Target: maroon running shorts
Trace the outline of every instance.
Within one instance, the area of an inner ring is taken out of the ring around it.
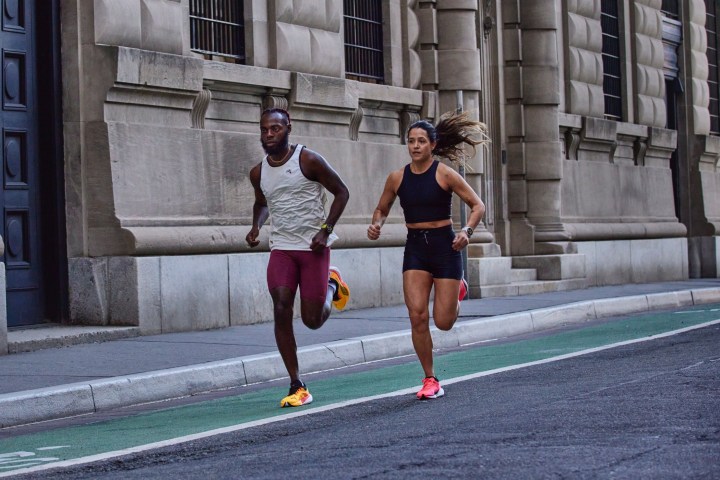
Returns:
[[[329,272],[330,249],[325,247],[322,251],[316,252],[312,251],[284,250],[272,250],[268,264],[267,273],[267,283],[270,291],[279,287],[288,287],[293,293],[300,287],[300,298],[305,300],[325,302],[327,295]]]

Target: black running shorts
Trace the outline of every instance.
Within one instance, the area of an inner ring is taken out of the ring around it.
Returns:
[[[408,229],[407,240],[404,253],[403,266],[403,272],[410,270],[420,270],[430,272],[434,278],[448,278],[460,280],[463,276],[462,258],[461,252],[451,249],[455,234],[451,224],[444,227],[429,229]]]

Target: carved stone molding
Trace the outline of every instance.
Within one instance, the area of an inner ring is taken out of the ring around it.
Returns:
[[[349,125],[349,136],[352,141],[357,141],[359,137],[359,131],[362,121],[364,114],[363,108],[359,105],[353,114],[352,114]]]
[[[567,240],[572,240],[571,236],[565,229],[563,223],[550,221],[542,223],[531,218],[530,219],[535,228],[535,235],[534,237],[536,242],[562,241]]]
[[[194,99],[191,114],[192,128],[199,129],[205,129],[205,118],[212,96],[210,89],[202,89]]]
[[[637,137],[633,144],[633,150],[634,164],[637,166],[645,166],[645,157],[648,147],[646,138]]]
[[[268,94],[263,97],[262,104],[262,109],[263,111],[270,108],[279,108],[287,110],[289,104],[287,98],[283,96]]]
[[[615,150],[616,152],[618,145],[618,141],[614,141],[610,143],[609,158],[609,163],[614,164],[615,162]]]
[[[416,121],[420,120],[420,116],[419,112],[407,110],[402,110],[400,117],[400,134],[402,138],[402,143],[405,144],[406,142],[406,133],[409,126]]]
[[[578,129],[567,129],[564,133],[565,146],[566,154],[566,158],[570,160],[577,160],[578,158],[577,154],[581,139],[580,130]]]

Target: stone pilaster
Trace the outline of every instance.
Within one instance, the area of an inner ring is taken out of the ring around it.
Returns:
[[[508,136],[508,171],[510,183],[510,193],[518,196],[509,198],[513,237],[512,254],[517,255],[534,254],[536,242],[561,242],[570,239],[561,222],[562,146],[558,137],[560,90],[558,39],[558,2],[548,1],[503,3],[505,52],[506,86],[506,121]],[[528,237],[532,233],[532,242]]]
[[[709,68],[706,51],[707,47],[707,35],[705,29],[706,14],[704,0],[688,0],[687,23],[687,32],[685,40],[685,49],[689,52],[689,56],[691,68],[689,73],[690,95],[692,114],[693,130],[696,135],[708,135],[710,131],[709,100],[710,95],[708,83],[707,83]]]
[[[667,116],[665,101],[665,89],[663,65],[664,61],[664,49],[662,41],[662,20],[660,11],[662,0],[635,0],[631,5],[631,13],[633,32],[633,39],[634,79],[636,123],[649,126],[662,127],[666,126]]]
[[[483,33],[478,30],[479,5],[477,1],[465,0],[438,0],[435,5],[436,12],[437,38],[435,46],[437,55],[437,89],[439,93],[440,112],[454,111],[457,107],[458,92],[462,92],[463,108],[476,118],[480,118],[482,81],[480,50],[477,45]],[[469,167],[465,172],[466,179],[471,186],[484,197],[482,185],[486,174],[485,168],[486,156],[478,150],[475,156],[466,160]],[[477,230],[474,241],[493,242],[493,236],[487,230],[483,221]]]
[[[565,65],[566,113],[603,118],[604,110],[602,47],[601,12],[599,0],[568,0],[565,12]]]

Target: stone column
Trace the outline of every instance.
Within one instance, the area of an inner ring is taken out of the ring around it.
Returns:
[[[689,0],[685,13],[687,20],[684,24],[682,48],[690,66],[685,79],[686,91],[680,113],[686,118],[684,131],[679,131],[680,187],[680,221],[688,228],[689,274],[691,278],[720,276],[720,200],[720,138],[710,135],[709,96],[707,50],[707,39],[705,29],[706,12],[704,0]]]
[[[478,2],[470,0],[439,0],[435,2],[420,2],[421,25],[426,28],[421,37],[421,43],[426,43],[430,53],[421,52],[421,56],[426,62],[434,64],[436,68],[429,67],[427,76],[423,64],[423,82],[429,86],[433,81],[439,93],[439,113],[454,111],[457,107],[457,92],[462,90],[464,110],[469,111],[478,119],[481,111],[481,66],[478,39],[481,34],[478,30]],[[479,149],[477,154],[467,162],[469,167],[466,171],[466,180],[481,196],[485,195],[482,188],[485,173],[483,153]],[[487,243],[493,242],[492,234],[481,224],[473,238],[476,241]],[[428,11],[424,13],[422,3]]]
[[[567,242],[569,237],[561,222],[562,151],[558,133],[560,92],[558,21],[558,2],[551,0],[541,0],[532,2],[502,2],[505,33],[506,101],[506,122],[508,126],[508,170],[510,177],[510,209],[512,221],[511,229],[513,241],[511,249],[513,255],[565,252],[571,248]]]

